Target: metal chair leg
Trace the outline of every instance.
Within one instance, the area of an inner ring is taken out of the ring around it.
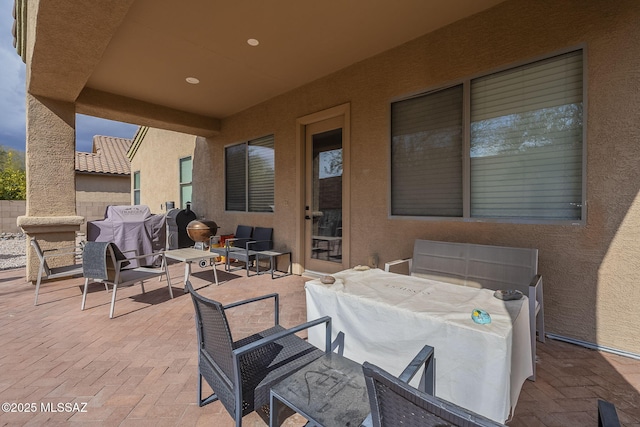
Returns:
[[[211,395],[204,399],[202,399],[202,382],[203,378],[201,374],[198,374],[199,377],[197,390],[198,396],[197,394],[198,405],[201,407],[218,400],[218,398],[214,391]]]

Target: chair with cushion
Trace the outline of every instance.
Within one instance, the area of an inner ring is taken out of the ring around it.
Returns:
[[[246,249],[246,243],[252,240],[254,230],[253,227],[244,225],[238,225],[235,233],[233,238],[227,239],[225,243],[227,247],[231,246]]]
[[[252,235],[252,239],[246,243],[246,248],[256,251],[262,251],[269,250],[273,249],[273,228],[261,227],[255,227]]]
[[[273,249],[273,228],[261,227],[255,227],[252,236],[252,240],[246,243],[246,253],[245,258],[248,262],[244,265],[247,270],[247,274],[249,277],[249,270],[252,259],[257,262],[255,254],[257,252],[268,251]]]
[[[241,237],[249,234],[251,229],[250,238],[245,237],[226,239],[224,248],[211,248],[211,251],[226,257],[225,267],[226,271],[234,271],[243,267],[231,268],[231,260],[243,262],[248,276],[250,276],[250,268],[256,260],[256,253],[262,251],[267,251],[273,249],[273,228],[261,227],[257,227],[253,228],[246,226],[239,225],[236,233],[240,233]]]
[[[36,284],[34,305],[37,305],[40,286],[43,279],[48,280],[70,277],[82,274],[82,265],[75,263],[77,257],[81,256],[83,247],[79,246],[48,250],[42,250],[36,238],[31,238],[30,243],[34,250],[39,260],[39,267],[37,280]],[[57,258],[64,258],[73,259],[74,263],[66,265],[54,267],[49,266],[48,261]]]
[[[231,262],[229,256],[230,253],[246,252],[246,243],[252,240],[253,228],[252,226],[238,225],[235,233],[232,238],[225,239],[223,247],[214,247],[214,245],[210,243],[210,251],[216,253],[225,259],[225,271],[231,271]]]
[[[411,363],[399,377],[395,377],[382,369],[368,362],[364,362],[363,369],[370,401],[372,422],[374,427],[395,427],[401,425],[407,427],[456,426],[473,427],[494,427],[505,426],[446,401],[433,396],[435,386],[433,382],[434,372],[433,347],[426,346]],[[427,378],[423,375],[419,390],[408,384],[423,363],[428,374]],[[431,377],[431,381],[424,380]]]
[[[299,337],[295,333],[316,325],[326,324],[326,351],[331,352],[331,318],[324,317],[287,329],[279,325],[279,294],[270,294],[226,305],[204,297],[195,291],[189,281],[185,286],[193,300],[198,343],[198,384],[197,389],[199,406],[203,406],[218,399],[235,421],[237,427],[242,425],[242,417],[256,410],[267,421],[265,407],[269,404],[270,390],[271,386],[324,354],[323,352]],[[245,338],[234,340],[226,315],[227,310],[270,298],[274,299],[274,326]],[[203,377],[214,392],[208,397],[202,399],[202,381]]]
[[[144,281],[152,278],[166,276],[170,297],[173,299],[173,295],[165,258],[163,252],[126,257],[113,242],[86,242],[83,254],[83,274],[85,281],[81,309],[84,310],[88,288],[90,281],[102,283],[113,286],[109,318],[113,318],[116,299],[117,289],[122,287],[129,286],[139,282],[144,293]],[[132,261],[140,261],[147,258],[160,261],[160,267],[144,266],[133,268],[127,268]]]

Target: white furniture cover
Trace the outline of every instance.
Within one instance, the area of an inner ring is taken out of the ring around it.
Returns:
[[[157,253],[164,250],[166,245],[166,230],[165,225],[166,215],[160,214],[152,214],[148,206],[142,205],[134,205],[130,206],[109,206],[106,211],[105,220],[91,221],[87,223],[87,240],[98,242],[113,242],[124,254],[134,250],[136,255]],[[138,267],[140,263],[145,266],[158,266],[161,260],[156,255],[133,261],[131,266]]]
[[[425,344],[435,347],[436,396],[449,401],[499,422],[504,422],[515,407],[523,383],[533,372],[530,348],[528,301],[526,297],[513,301],[503,301],[494,297],[492,290],[463,287],[426,279],[395,274],[376,269],[357,272],[353,269],[334,274],[336,281],[333,285],[323,285],[319,279],[306,282],[307,319],[328,315],[332,318],[332,341],[340,331],[344,333],[344,356],[360,363],[367,361],[377,365],[394,375],[398,375]],[[492,322],[486,325],[474,323],[470,315],[476,307],[489,312]],[[325,345],[323,333],[312,328],[309,332],[309,342],[321,348]]]

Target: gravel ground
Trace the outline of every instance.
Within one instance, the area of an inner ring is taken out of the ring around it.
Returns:
[[[20,234],[2,233],[0,236],[0,270],[10,269],[24,267],[26,266],[26,238],[24,234]]]

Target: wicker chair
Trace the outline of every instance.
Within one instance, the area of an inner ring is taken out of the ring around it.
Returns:
[[[325,353],[293,334],[316,325],[326,324],[326,351],[330,352],[331,320],[328,316],[314,320],[292,328],[286,329],[279,325],[279,294],[270,294],[226,305],[202,296],[195,291],[188,280],[185,287],[191,295],[194,304],[196,326],[198,341],[198,403],[201,407],[218,399],[234,419],[238,427],[242,425],[242,417],[256,410],[263,419],[268,420],[267,410],[271,386],[324,354]],[[229,309],[273,297],[275,303],[274,316],[275,323],[273,327],[237,341],[233,340],[225,312]],[[202,399],[202,381],[203,377],[214,391],[209,397]]]
[[[598,427],[620,427],[620,423],[615,406],[612,403],[599,399],[597,403],[598,407]]]
[[[363,363],[363,371],[368,389],[373,427],[394,427],[400,425],[408,427],[456,426],[473,427],[495,427],[504,425],[493,421],[432,395],[435,387],[433,382],[434,374],[433,347],[426,346],[399,377],[395,377],[382,369],[367,362]],[[408,384],[419,368],[424,363],[425,371],[429,373],[430,380],[426,381],[424,375],[419,390]]]

